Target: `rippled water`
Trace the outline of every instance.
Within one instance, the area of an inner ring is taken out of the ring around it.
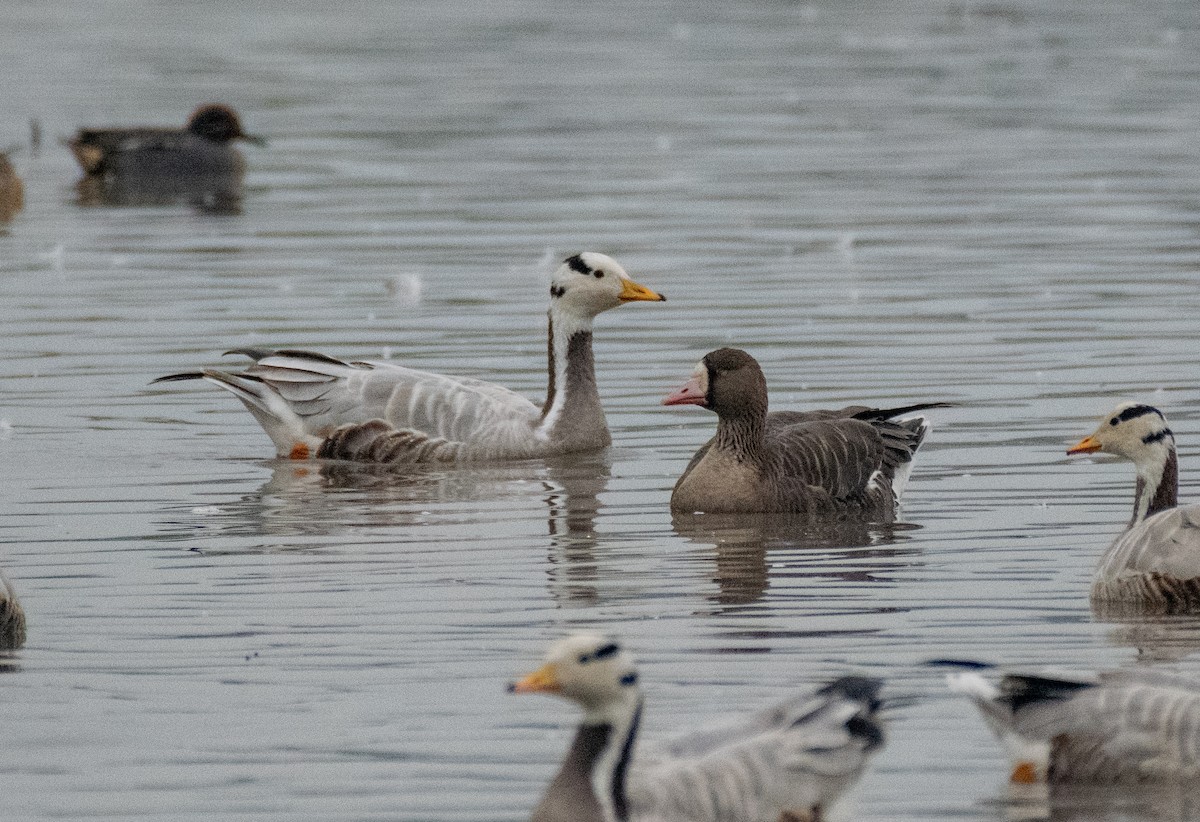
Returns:
[[[920,662],[934,656],[1088,668],[1144,664],[1196,672],[1200,622],[1106,622],[1092,616],[1085,596],[1093,560],[1129,517],[1131,468],[1067,461],[1062,452],[1120,397],[1154,402],[1168,414],[1181,444],[1183,495],[1194,498],[1200,419],[1193,409],[1200,308],[1200,11],[1186,2],[495,3],[180,4],[137,2],[15,4],[0,31],[10,81],[0,86],[0,138],[19,143],[36,117],[47,137],[41,153],[17,153],[28,206],[0,235],[0,564],[23,595],[30,637],[0,681],[0,801],[5,819],[514,820],[524,818],[565,748],[574,708],[503,692],[565,630],[601,627],[638,651],[649,700],[646,736],[666,734],[853,669],[885,677],[906,703],[893,713],[889,746],[862,785],[855,819],[872,820],[1049,818],[1044,800],[1008,801],[1001,753],[977,718]],[[231,397],[192,385],[149,386],[151,377],[214,363],[233,346],[292,346],[493,378],[535,397],[543,391],[545,282],[555,260],[580,249],[605,250],[670,300],[602,315],[596,333],[599,378],[616,446],[592,458],[396,475],[280,464],[258,426]],[[704,352],[727,343],[750,349],[765,366],[775,408],[943,400],[895,530],[811,542],[775,522],[672,523],[668,489],[715,422],[706,412],[658,407]],[[180,123],[198,101],[230,101],[270,146],[246,149],[250,169],[241,213],[219,216],[188,207],[81,208],[71,159],[55,141],[81,124]],[[1188,819],[1187,801],[1080,796],[1059,802],[1054,819]]]

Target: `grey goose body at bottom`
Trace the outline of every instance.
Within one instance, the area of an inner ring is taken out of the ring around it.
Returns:
[[[532,815],[532,822],[778,822],[782,819],[810,822],[825,818],[829,809],[859,780],[873,754],[883,746],[884,733],[878,716],[880,681],[862,677],[843,677],[814,691],[804,692],[735,724],[705,729],[650,749],[638,743],[644,702],[632,656],[609,637],[578,633],[553,645],[542,667],[509,687],[515,693],[552,693],[578,702],[585,714],[561,766]]]
[[[935,402],[888,409],[851,406],[838,410],[769,412],[766,381],[757,360],[740,349],[722,348],[705,355],[685,385],[662,401],[664,405],[698,405],[718,413],[717,434],[697,452],[674,486],[670,502],[673,511],[719,513],[790,512],[829,518],[847,517],[890,524],[917,451],[930,428],[923,417],[895,420],[900,415],[947,405]]]
[[[949,688],[970,697],[991,729],[1004,746],[1010,762],[1010,780],[1017,783],[1123,784],[1195,779],[1200,776],[1200,686],[1193,679],[1149,670],[1114,671],[1097,674],[1042,674],[1006,673],[995,684],[976,669],[948,675]],[[976,668],[991,667],[974,663],[960,663]]]

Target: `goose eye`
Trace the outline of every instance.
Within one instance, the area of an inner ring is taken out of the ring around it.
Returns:
[[[1117,417],[1113,417],[1110,421],[1110,425],[1113,426],[1117,426],[1119,423],[1119,418]]]
[[[596,279],[600,279],[604,277],[604,272],[602,271],[594,271],[593,274]]]
[[[578,659],[578,663],[582,665],[587,664],[591,661],[592,657],[588,654],[581,654]]]

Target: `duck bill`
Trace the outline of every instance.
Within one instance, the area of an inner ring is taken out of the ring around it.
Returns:
[[[246,142],[250,143],[257,146],[264,147],[267,145],[267,141],[265,137],[258,135],[242,133],[237,136]]]
[[[699,377],[692,377],[686,384],[662,400],[662,405],[666,406],[689,405],[697,405],[703,407],[707,406],[707,396]]]
[[[642,301],[666,301],[665,296],[658,293],[629,279],[622,280],[622,289],[618,296],[619,302]]]
[[[1088,435],[1066,451],[1067,455],[1086,454],[1095,453],[1100,451],[1102,447],[1100,443],[1096,440],[1094,436]]]
[[[512,683],[507,687],[510,693],[559,693],[561,689],[555,666],[551,664],[547,664],[516,682]]]

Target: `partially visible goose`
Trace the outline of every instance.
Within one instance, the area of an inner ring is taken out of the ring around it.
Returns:
[[[1097,565],[1090,596],[1096,604],[1110,603],[1147,610],[1174,612],[1200,609],[1200,505],[1177,507],[1178,467],[1174,437],[1161,410],[1139,403],[1123,403],[1103,418],[1096,430],[1066,451],[1070,454],[1110,453],[1134,462],[1137,478],[1133,514],[1127,529],[1111,544]]]
[[[0,572],[0,650],[9,650],[21,647],[26,639],[26,622],[24,612],[17,598],[15,590],[7,578]]]
[[[946,406],[942,403],[928,403],[884,410],[855,405],[835,411],[769,412],[766,382],[758,362],[743,350],[724,348],[708,353],[697,366],[689,382],[662,401],[664,405],[694,404],[715,411],[719,417],[716,435],[697,452],[673,488],[671,509],[680,512],[740,513],[757,512],[799,512],[824,516],[852,516],[888,524],[894,519],[896,504],[907,480],[913,457],[930,428],[923,417],[893,421],[895,415]]]
[[[1121,783],[1200,778],[1200,686],[1193,679],[1146,671],[1117,671],[1076,678],[1007,673],[996,686],[976,671],[967,671],[947,676],[951,690],[970,696],[1004,746],[1011,762],[1010,781],[1021,783],[1044,782]]]
[[[0,222],[8,222],[24,207],[24,187],[9,158],[10,150],[0,151]]]
[[[663,301],[663,296],[634,282],[617,262],[604,254],[586,252],[567,258],[551,278],[548,343],[549,380],[546,401],[540,406],[501,386],[476,379],[449,376],[412,369],[389,362],[345,361],[306,351],[237,350],[256,361],[246,370],[232,373],[213,369],[170,375],[154,381],[204,379],[234,394],[250,410],[272,439],[280,456],[302,459],[312,456],[382,463],[409,463],[513,460],[605,448],[611,441],[595,378],[592,345],[592,321],[597,314],[631,301]]]
[[[514,693],[553,693],[576,701],[585,713],[563,764],[532,815],[532,822],[765,822],[818,820],[838,798],[860,778],[871,755],[881,748],[885,737],[878,717],[880,681],[848,676],[752,716],[739,724],[701,731],[668,743],[654,757],[634,756],[643,702],[633,657],[608,637],[578,633],[553,645],[540,669],[509,686]]]

